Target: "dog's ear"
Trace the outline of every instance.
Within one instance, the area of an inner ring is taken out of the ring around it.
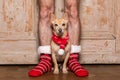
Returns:
[[[67,11],[65,14],[64,12],[63,19],[64,19],[68,22],[69,21],[69,17]]]
[[[50,14],[50,19],[51,23],[55,23],[53,22],[56,18],[57,17],[53,14]]]

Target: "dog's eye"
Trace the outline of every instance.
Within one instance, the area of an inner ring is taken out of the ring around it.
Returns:
[[[65,23],[63,23],[62,26],[65,26]]]
[[[55,24],[55,26],[58,26],[58,24]]]

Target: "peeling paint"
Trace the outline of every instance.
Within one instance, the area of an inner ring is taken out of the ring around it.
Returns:
[[[119,24],[120,26],[119,21],[120,11],[119,3],[113,5],[114,0],[81,0],[80,6],[81,10],[80,13],[82,25],[82,33],[88,33],[87,37],[83,40],[81,41],[82,45],[82,49],[83,53],[82,60],[84,63],[93,63],[104,62],[102,63],[109,62],[118,62],[120,61],[118,57],[119,56],[114,57],[115,53],[116,45],[116,40],[114,39],[109,38],[106,33],[111,33],[114,29],[117,25],[117,27],[119,30],[117,32],[117,46],[118,48],[120,44],[119,43],[120,38],[119,33],[120,33]],[[7,62],[5,63],[12,62],[10,63],[16,62],[17,64],[17,58],[13,58],[16,57],[22,57],[22,59],[27,59],[19,62],[23,63],[23,61],[26,61],[27,64],[28,62],[32,61],[34,64],[35,60],[37,61],[36,55],[32,53],[36,53],[36,38],[35,40],[34,36],[30,37],[29,36],[34,33],[34,18],[39,18],[34,16],[34,10],[33,6],[36,6],[33,4],[33,0],[0,0],[0,19],[1,17],[0,26],[0,38],[2,38],[2,40],[0,40],[0,50],[1,54],[3,54],[1,58],[3,62]],[[101,39],[101,35],[93,34],[89,34],[89,32],[103,33],[104,37],[103,35]],[[119,10],[115,12],[117,15],[114,16],[114,11],[114,7],[118,7],[115,10],[119,9]],[[116,17],[116,23],[112,22],[114,21],[114,17]],[[117,48],[117,53],[120,53],[120,50],[118,49]],[[4,54],[7,54],[7,57],[5,57],[4,58]],[[5,61],[5,58],[6,58],[9,57],[9,59]],[[111,60],[111,58],[117,59],[115,60]],[[32,57],[33,60],[28,60]],[[120,2],[119,0],[115,0],[118,2]],[[115,24],[116,24],[116,26],[112,26]],[[112,56],[110,55],[108,54],[112,54]],[[12,56],[12,57],[9,56],[13,55]],[[33,39],[34,37],[34,41]]]
[[[105,5],[104,7],[105,0],[97,0],[98,6],[98,10],[101,11],[105,10]]]
[[[106,17],[102,17],[101,19],[100,17],[100,24],[102,25],[106,25],[107,23],[107,18]]]
[[[0,8],[3,9],[0,11],[2,11],[0,15],[2,17],[2,21],[0,23],[1,25],[0,26],[2,26],[0,30],[0,32],[8,34],[10,37],[12,34],[16,35],[14,34],[19,35],[21,35],[25,36],[26,35],[23,35],[27,33],[29,37],[31,33],[32,35],[34,30],[33,25],[34,21],[34,17],[33,13],[34,13],[33,5],[34,7],[33,2],[32,0],[7,0],[9,1],[2,0],[0,4],[1,4]]]
[[[92,12],[92,8],[87,6],[86,5],[86,10],[85,10],[88,15]]]
[[[108,41],[107,41],[104,43],[105,47],[109,46],[108,45]]]
[[[95,32],[100,31],[98,32],[103,32],[114,33],[114,23],[112,23],[114,20],[114,15],[113,17],[114,13],[113,14],[114,10],[114,7],[113,2],[115,1],[109,0],[91,0],[93,1],[89,0],[81,0],[80,16],[82,24],[81,25],[85,28],[81,28],[83,33],[87,31],[88,31],[92,32],[91,31]]]

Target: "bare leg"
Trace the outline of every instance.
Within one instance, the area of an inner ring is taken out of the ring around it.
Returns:
[[[54,12],[54,0],[39,0],[40,4],[40,13],[39,26],[39,34],[40,42],[41,46],[48,45],[50,45],[51,33],[50,24],[51,26],[50,19],[50,14]]]
[[[70,19],[69,28],[69,33],[72,45],[76,45],[73,47],[71,47],[71,51],[72,51],[69,58],[68,65],[70,70],[74,72],[76,76],[82,76],[80,77],[84,76],[88,76],[88,71],[81,66],[78,59],[80,51],[80,45],[79,47],[80,41],[80,25],[79,21],[80,23],[78,12],[79,14],[79,8],[78,10],[79,6],[78,7],[79,3],[79,0],[65,0],[65,10],[69,15],[69,21]],[[74,53],[76,54],[73,54]]]
[[[51,58],[50,54],[47,53],[50,53],[50,46],[46,46],[46,45],[50,45],[51,33],[50,24],[51,26],[50,21],[50,14],[54,12],[54,0],[39,0],[40,6],[39,5],[40,9],[39,16],[40,14],[39,24],[39,35],[41,47],[40,45],[38,49],[39,53],[45,53],[40,55],[40,59],[41,59],[37,66],[28,72],[29,76],[31,76],[35,77],[40,76],[44,73],[50,71],[52,69],[52,65]]]
[[[72,46],[73,45],[79,45],[80,41],[80,23],[78,22],[80,22],[78,13],[79,9],[78,11],[79,5],[78,7],[79,3],[79,0],[65,0],[65,10],[69,15],[69,21],[70,19],[69,27],[69,32]]]

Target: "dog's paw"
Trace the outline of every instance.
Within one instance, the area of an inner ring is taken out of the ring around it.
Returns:
[[[59,74],[59,70],[54,70],[53,74],[54,73],[55,74]]]
[[[65,75],[66,74],[68,73],[67,69],[63,69],[62,71]]]

